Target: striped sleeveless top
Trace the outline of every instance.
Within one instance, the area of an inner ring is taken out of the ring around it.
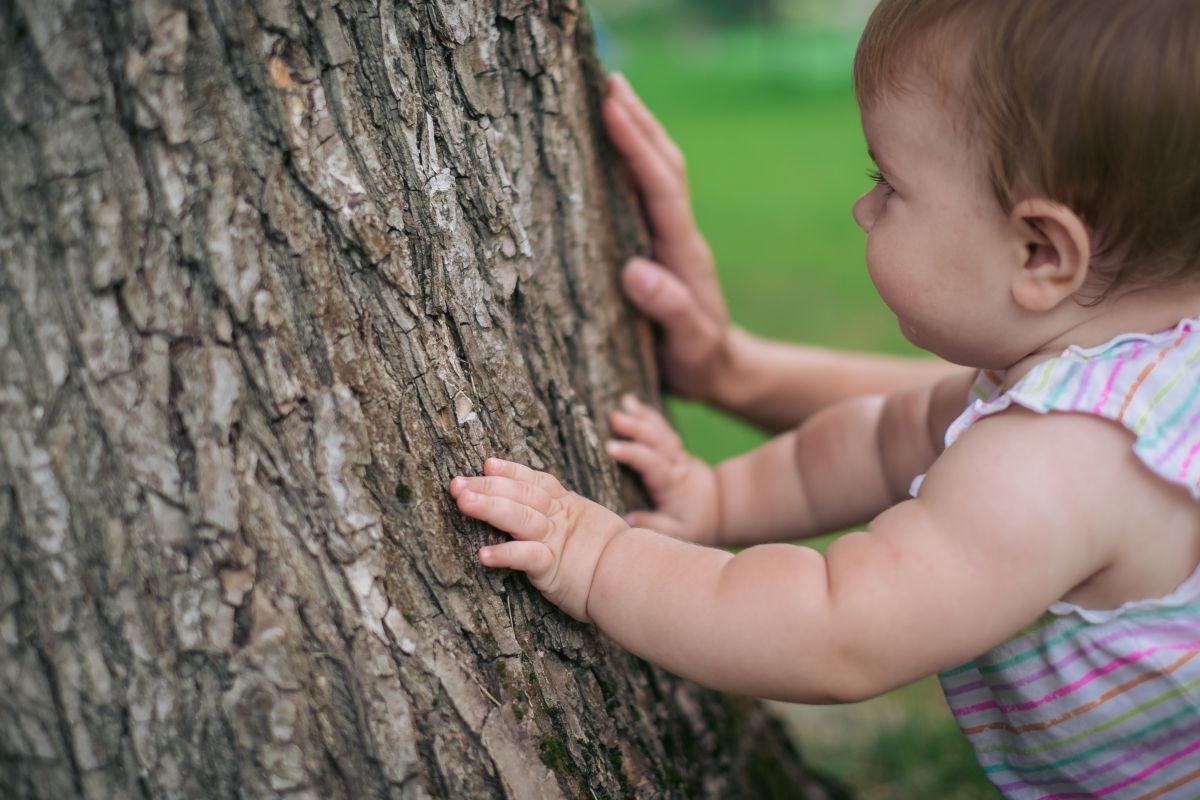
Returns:
[[[958,725],[973,746],[983,770],[1006,798],[1050,800],[1093,798],[1192,800],[1200,797],[1200,568],[1169,596],[1127,603],[1115,610],[1095,611],[1057,601],[1038,622],[987,653],[938,677]],[[946,432],[947,447],[977,420],[1015,404],[1040,413],[1060,411],[1094,414],[1120,423],[1135,435],[1134,452],[1154,473],[1187,489],[1200,500],[1200,319],[1185,319],[1173,329],[1157,333],[1122,335],[1097,348],[1069,348],[1059,357],[1039,364],[1006,393],[999,390],[1003,375],[983,373],[973,387],[971,404]]]

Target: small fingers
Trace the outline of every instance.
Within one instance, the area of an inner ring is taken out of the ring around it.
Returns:
[[[644,435],[652,437],[657,443],[677,446],[681,445],[681,441],[668,420],[660,411],[653,406],[641,400],[635,395],[631,393],[625,393],[621,399],[622,413],[635,419],[639,425],[648,432]]]
[[[655,449],[635,442],[616,440],[610,440],[606,445],[606,450],[612,459],[633,469],[640,474],[648,490],[655,496],[670,488],[672,475],[672,464],[670,460]]]
[[[550,576],[554,569],[554,558],[551,549],[541,542],[523,541],[512,541],[484,547],[478,553],[479,561],[487,567],[512,569],[527,573],[534,580],[542,579]]]
[[[508,460],[493,457],[486,460],[483,466],[485,475],[502,476],[533,484],[539,487],[553,498],[561,497],[566,491],[559,481],[552,476],[548,474]]]
[[[464,489],[456,495],[457,505],[464,514],[489,524],[519,539],[540,541],[546,537],[549,531],[549,523],[546,514],[539,512],[528,506],[508,498],[480,494]]]
[[[627,79],[619,73],[615,73],[611,78],[612,88],[612,96],[622,103],[642,132],[650,141],[676,172],[682,175],[685,169],[685,161],[682,152],[659,121],[640,98]]]
[[[641,429],[640,420],[636,417],[622,410],[610,412],[609,420],[613,433],[621,437],[635,441],[639,440],[639,433]]]
[[[621,275],[622,283],[626,293],[639,310],[661,327],[682,347],[689,346],[699,352],[708,353],[717,335],[711,320],[707,317],[693,294],[682,280],[665,267],[643,258],[633,258],[628,262]]]
[[[602,114],[609,139],[629,165],[642,192],[649,197],[667,196],[672,198],[682,194],[683,203],[680,207],[670,206],[669,211],[689,210],[686,204],[686,189],[682,175],[656,145],[637,122],[628,106],[613,97],[602,105]]]
[[[654,234],[656,251],[675,269],[692,273],[710,267],[712,258],[698,231],[692,210],[682,154],[640,102],[632,103],[627,99],[622,100],[623,92],[615,89],[601,109],[609,139],[620,154],[641,196],[644,208]],[[634,117],[639,113],[647,116],[653,123],[657,132],[638,122]]]
[[[553,500],[549,494],[538,484],[498,475],[487,475],[470,477],[458,476],[450,482],[450,493],[457,498],[465,490],[484,495],[507,498],[528,506],[544,514],[550,513]]]
[[[661,417],[655,418],[647,417],[622,411],[615,411],[610,417],[611,427],[617,435],[630,441],[616,441],[615,444],[634,444],[646,447],[657,453],[668,462],[678,461],[685,453],[681,440]]]

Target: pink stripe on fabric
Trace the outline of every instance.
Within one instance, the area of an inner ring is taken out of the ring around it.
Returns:
[[[1094,360],[1088,362],[1079,380],[1079,386],[1074,396],[1067,407],[1070,410],[1074,411],[1079,409],[1081,404],[1083,395],[1088,387],[1091,376],[1096,366],[1097,362]]]
[[[1015,681],[990,687],[992,691],[1003,691],[1026,686],[1067,666],[1086,655],[1123,638],[1151,633],[1185,632],[1200,635],[1200,625],[1194,624],[1147,626],[1143,628],[1120,630],[1076,650],[1057,661],[1049,664],[1042,669]],[[985,680],[978,680],[942,692],[948,698],[987,686]]]
[[[1110,396],[1118,375],[1129,362],[1139,357],[1145,348],[1145,342],[1139,342],[1135,347],[1133,352],[1126,358],[1121,358],[1116,361],[1113,370],[1110,374],[1103,390],[1100,398],[1092,410],[1093,414],[1100,415],[1103,408]]]
[[[1164,768],[1195,752],[1200,751],[1200,738],[1186,747],[1158,761],[1139,772],[1119,782],[1092,792],[1072,792],[1042,796],[1039,800],[1079,800],[1083,798],[1104,797],[1124,789],[1145,779]]]
[[[1027,711],[1032,710],[1055,700],[1061,699],[1097,679],[1127,665],[1159,652],[1181,650],[1186,652],[1200,650],[1200,640],[1184,644],[1177,644],[1154,647],[1119,657],[1039,699],[1005,706],[1000,706],[993,700],[953,710],[954,716],[965,716],[987,710],[998,709],[1004,713]]]
[[[1186,481],[1191,465],[1197,454],[1200,450],[1200,442],[1198,442],[1190,448],[1177,476],[1179,481]]]
[[[1172,743],[1173,739],[1196,734],[1200,728],[1200,722],[1195,722],[1183,729],[1170,731],[1163,735],[1158,736],[1146,741],[1136,741],[1125,753],[1118,753],[1116,757],[1104,763],[1092,767],[1086,771],[1070,777],[1063,777],[1040,782],[1040,786],[1044,787],[1060,784],[1080,785],[1085,781],[1124,765],[1137,758]],[[996,788],[1002,792],[1017,788],[1024,788],[1030,785],[1024,779],[1005,784],[997,784]],[[1040,771],[1048,768],[1042,767]]]

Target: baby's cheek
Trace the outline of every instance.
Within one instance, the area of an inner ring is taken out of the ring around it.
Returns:
[[[870,240],[868,244],[866,256],[868,274],[878,295],[891,310],[899,315],[904,308],[910,304],[905,295],[912,291],[912,286],[906,286],[898,261],[886,248],[885,244]]]

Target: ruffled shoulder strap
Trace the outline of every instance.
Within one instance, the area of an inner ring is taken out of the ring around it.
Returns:
[[[1167,481],[1187,487],[1193,496],[1200,500],[1200,321],[1189,317],[1170,330],[1149,334],[1126,334],[1093,348],[1068,347],[1060,356],[1039,363],[1006,392],[1000,392],[1003,375],[985,372],[976,380],[969,405],[947,430],[945,441],[947,448],[980,418],[999,412],[1015,404],[1041,414],[1053,411],[1091,414],[1119,423],[1135,435],[1134,453],[1153,471]]]

